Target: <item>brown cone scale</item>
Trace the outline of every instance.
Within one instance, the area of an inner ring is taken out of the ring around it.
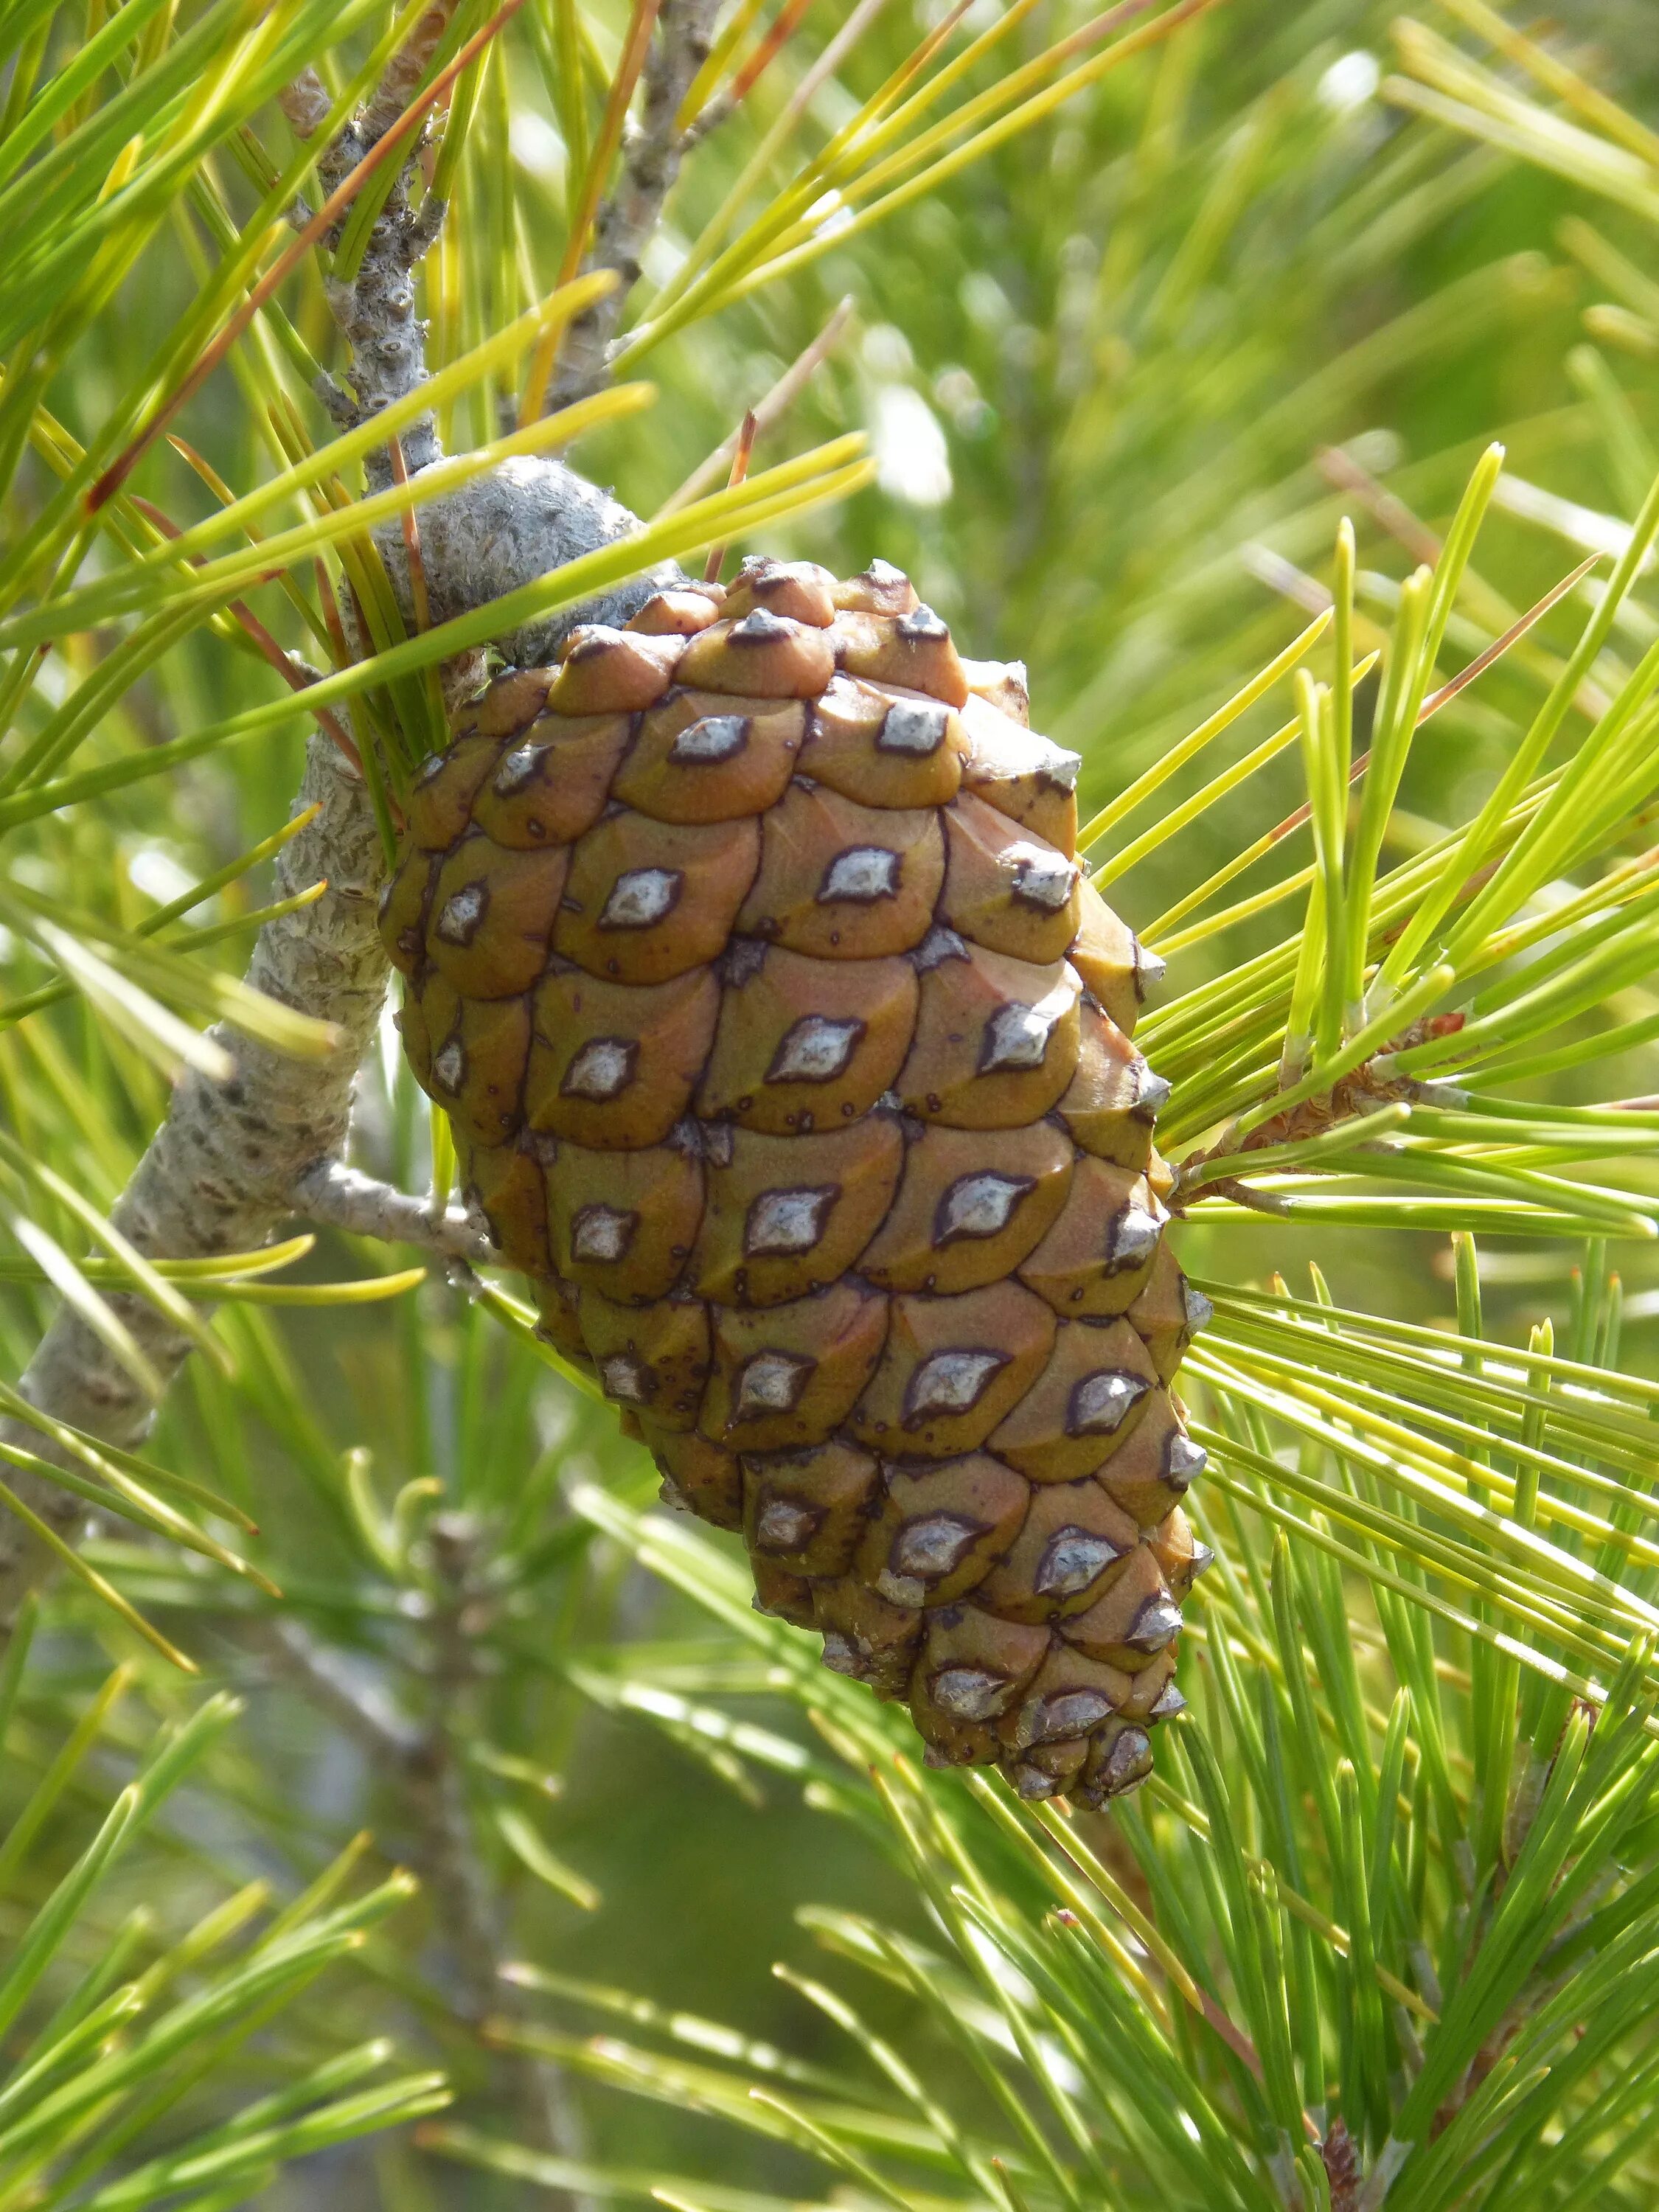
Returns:
[[[759,561],[734,584],[659,592],[625,628],[576,631],[558,667],[507,673],[460,712],[454,744],[417,779],[382,928],[404,983],[404,1037],[416,1079],[452,1117],[467,1188],[507,1261],[532,1277],[548,1343],[587,1367],[659,1462],[665,1500],[744,1536],[762,1608],[823,1635],[825,1663],[908,1705],[934,1764],[999,1763],[1022,1794],[1097,1804],[1146,1778],[1152,1725],[1182,1708],[1173,1677],[1182,1601],[1206,1559],[1180,1504],[1201,1465],[1170,1384],[1204,1310],[1164,1242],[1170,1178],[1152,1141],[1164,1086],[1129,1041],[1153,963],[1075,862],[1077,757],[1028,730],[1023,671],[963,660],[945,626],[885,562],[842,582],[812,564]]]

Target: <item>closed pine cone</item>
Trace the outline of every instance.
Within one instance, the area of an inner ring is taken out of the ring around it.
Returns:
[[[1101,1802],[1150,1771],[1149,1724],[1182,1708],[1173,1678],[1182,1598],[1206,1559],[1179,1504],[1205,1455],[1186,1436],[1170,1382],[1201,1309],[1162,1240],[1168,1174],[1152,1142],[1163,1085],[1128,1042],[1151,963],[1075,865],[1077,758],[1027,730],[1022,671],[959,659],[946,627],[884,562],[844,583],[816,566],[758,560],[735,583],[661,592],[624,629],[578,630],[558,666],[505,674],[463,711],[453,744],[419,776],[381,926],[407,986],[401,1027],[417,1079],[452,1117],[465,1180],[506,1260],[533,1279],[547,1340],[591,1371],[659,1463],[666,1499],[745,1538],[762,1609],[823,1633],[826,1664],[908,1705],[934,1764],[1000,1763],[1023,1795]]]

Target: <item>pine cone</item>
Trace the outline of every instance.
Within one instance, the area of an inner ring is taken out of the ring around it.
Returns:
[[[662,592],[623,629],[578,630],[558,666],[506,674],[464,710],[452,747],[419,775],[381,926],[406,984],[402,1032],[416,1079],[452,1117],[465,1181],[507,1261],[533,1279],[547,1340],[590,1370],[659,1462],[666,1499],[745,1538],[762,1609],[823,1633],[826,1664],[908,1705],[934,1764],[1000,1763],[1022,1794],[1101,1802],[1146,1778],[1150,1723],[1182,1708],[1173,1679],[1182,1597],[1205,1563],[1179,1503],[1205,1455],[1185,1435],[1171,1381],[1201,1310],[1163,1241],[1169,1175],[1152,1141],[1164,1086],[1128,1042],[1152,963],[1075,865],[1077,757],[1028,732],[1022,670],[960,660],[946,627],[884,562],[842,584],[815,565],[751,560],[736,583]]]

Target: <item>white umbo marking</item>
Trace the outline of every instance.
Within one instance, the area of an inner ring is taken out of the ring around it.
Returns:
[[[1103,1692],[1094,1690],[1079,1690],[1053,1694],[1042,1700],[1030,1736],[1033,1742],[1061,1741],[1085,1734],[1112,1711],[1110,1701]]]
[[[684,878],[681,871],[649,867],[622,873],[616,878],[599,919],[601,927],[645,928],[664,920],[678,900]]]
[[[604,1358],[599,1362],[599,1374],[605,1395],[613,1400],[634,1405],[647,1404],[652,1391],[649,1369],[635,1356],[620,1352]]]
[[[1109,1226],[1106,1249],[1109,1266],[1113,1272],[1125,1272],[1139,1267],[1150,1260],[1158,1247],[1162,1225],[1158,1217],[1142,1208],[1130,1206],[1114,1217]]]
[[[1164,1455],[1164,1472],[1167,1480],[1184,1491],[1207,1465],[1207,1453],[1185,1434],[1177,1432],[1171,1437]]]
[[[1036,1590],[1044,1595],[1059,1596],[1072,1595],[1086,1589],[1120,1554],[1119,1547],[1107,1537],[1071,1525],[1058,1531],[1044,1551],[1034,1579]]]
[[[1150,1387],[1141,1377],[1124,1370],[1100,1370],[1079,1381],[1072,1393],[1066,1426],[1068,1433],[1076,1436],[1114,1433],[1133,1407]]]
[[[934,1353],[921,1363],[914,1373],[906,1393],[906,1417],[912,1420],[969,1411],[980,1400],[996,1372],[1006,1364],[1006,1355],[989,1351],[955,1349]]]
[[[1030,1179],[1010,1177],[991,1170],[959,1177],[946,1192],[939,1206],[933,1242],[936,1247],[963,1237],[982,1238],[996,1235],[1006,1227],[1018,1204],[1032,1187]]]
[[[896,625],[899,635],[909,641],[941,641],[949,638],[949,629],[941,617],[925,603],[899,618]]]
[[[799,1502],[774,1498],[764,1505],[756,1519],[757,1546],[764,1550],[780,1552],[798,1551],[809,1541],[817,1530],[821,1516]]]
[[[573,1058],[560,1086],[562,1094],[603,1102],[614,1097],[632,1081],[638,1048],[633,1041],[613,1037],[602,1037],[588,1041]]]
[[[1014,875],[1013,896],[1047,913],[1057,913],[1066,906],[1079,874],[1076,865],[1052,848],[1023,842],[1008,846],[1000,856],[1000,866]]]
[[[1181,1631],[1182,1613],[1170,1599],[1162,1595],[1148,1599],[1137,1613],[1127,1641],[1134,1649],[1152,1656],[1166,1648]]]
[[[816,897],[819,902],[845,902],[867,903],[897,895],[901,862],[899,854],[884,848],[867,846],[849,848],[836,855],[826,869]]]
[[[942,1511],[908,1523],[895,1538],[890,1554],[892,1564],[903,1575],[921,1579],[936,1579],[948,1574],[959,1565],[981,1532],[976,1525],[956,1515]]]
[[[719,763],[733,757],[743,749],[750,731],[749,717],[732,714],[722,714],[702,718],[678,733],[670,750],[669,759],[676,763],[696,765]]]
[[[729,641],[743,645],[765,644],[788,638],[793,632],[795,624],[767,608],[757,608],[734,623],[728,635]]]
[[[432,1064],[433,1075],[440,1087],[453,1097],[459,1094],[465,1082],[466,1064],[465,1049],[459,1038],[452,1038],[436,1055]]]
[[[981,1721],[995,1717],[1006,1706],[1012,1686],[1006,1678],[988,1669],[964,1665],[944,1668],[933,1678],[932,1691],[934,1702],[944,1710],[962,1719]]]
[[[763,1193],[751,1202],[745,1220],[744,1244],[746,1255],[789,1255],[811,1249],[821,1239],[826,1213],[839,1194],[838,1187],[775,1190]]]
[[[1167,970],[1167,962],[1163,956],[1151,951],[1135,937],[1133,941],[1133,952],[1135,981],[1138,993],[1143,998],[1147,989],[1162,981]]]
[[[996,1010],[985,1024],[981,1065],[981,1073],[1030,1070],[1042,1066],[1055,1026],[1070,1010],[1073,995],[1068,985],[1062,981],[1033,1006],[1011,1000]]]
[[[967,960],[969,957],[965,941],[957,933],[947,927],[937,925],[932,928],[912,956],[919,972],[928,974],[948,959]]]
[[[737,1411],[739,1417],[758,1413],[793,1411],[799,1402],[816,1362],[803,1356],[773,1351],[757,1353],[744,1364],[738,1381]]]
[[[481,881],[465,884],[448,897],[435,923],[435,934],[442,942],[462,947],[470,945],[486,913],[489,902],[488,886]]]
[[[508,753],[499,766],[493,780],[493,787],[497,796],[510,797],[522,789],[535,778],[544,757],[545,748],[525,743]]]
[[[624,1256],[637,1224],[638,1215],[595,1203],[582,1207],[574,1217],[572,1230],[572,1253],[576,1259],[590,1261],[614,1261]]]
[[[898,702],[889,708],[875,739],[877,750],[926,757],[936,752],[945,738],[949,711],[939,702]]]
[[[796,1021],[780,1043],[765,1078],[769,1082],[791,1081],[826,1082],[843,1073],[866,1024],[861,1020],[811,1015]]]
[[[1152,1765],[1150,1741],[1143,1729],[1129,1726],[1118,1736],[1107,1757],[1103,1777],[1108,1795],[1124,1794],[1145,1778]]]

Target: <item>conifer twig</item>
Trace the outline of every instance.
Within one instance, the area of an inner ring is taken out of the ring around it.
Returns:
[[[433,0],[384,72],[380,84],[361,115],[358,129],[364,145],[371,145],[391,129],[416,95],[455,14],[457,0]]]
[[[624,148],[619,177],[594,222],[587,267],[613,270],[623,279],[615,290],[577,317],[566,331],[546,404],[550,410],[564,406],[597,388],[607,373],[609,350],[629,294],[641,274],[644,252],[678,174],[687,139],[676,127],[676,119],[693,80],[709,52],[718,0],[663,0],[643,74],[644,96],[640,125]]]
[[[427,1200],[376,1180],[331,1158],[316,1161],[296,1182],[293,1193],[295,1209],[311,1219],[353,1235],[370,1237],[386,1243],[414,1244],[474,1266],[500,1264],[500,1257],[477,1215],[463,1206],[451,1206],[441,1218],[434,1220]]]
[[[480,1852],[464,1773],[475,1676],[473,1617],[490,1564],[470,1516],[448,1513],[432,1523],[430,1546],[438,1588],[422,1620],[429,1704],[417,1721],[291,1616],[255,1616],[233,1624],[239,1641],[258,1654],[356,1743],[384,1784],[392,1790],[415,1831],[401,1846],[441,1909],[435,1934],[458,2015],[475,2031],[495,2015],[522,2019],[527,2002],[503,1971],[509,1955],[501,1918],[501,1899]],[[540,2147],[579,2157],[586,2148],[580,2116],[560,2067],[532,2052],[520,2050],[504,2057],[521,2124]]]
[[[421,1734],[372,1681],[355,1674],[337,1652],[317,1642],[301,1622],[285,1614],[258,1613],[236,1623],[239,1638],[257,1649],[327,1712],[331,1719],[380,1766],[404,1768],[418,1757],[422,1744]]]
[[[379,1024],[389,972],[375,918],[386,860],[365,783],[321,732],[312,741],[295,811],[316,811],[276,859],[279,900],[326,881],[323,896],[267,921],[255,941],[247,977],[254,988],[331,1028],[337,1041],[325,1059],[299,1061],[222,1027],[212,1033],[236,1064],[226,1083],[189,1070],[110,1218],[143,1255],[179,1259],[257,1249],[295,1212],[296,1187],[309,1171],[337,1162],[347,1139],[356,1071]],[[426,511],[421,550],[435,619],[471,609],[626,532],[636,518],[557,462],[513,462]],[[434,234],[441,209],[409,213],[405,180],[412,147],[349,284],[331,287],[331,305],[352,350],[351,383],[361,421],[420,385],[426,377],[422,327],[413,313],[412,269]],[[58,1310],[19,1383],[29,1402],[62,1423],[125,1449],[143,1441],[155,1404],[85,1322],[66,1306]],[[192,1342],[165,1313],[135,1293],[112,1290],[106,1297],[165,1388],[182,1367]],[[14,1516],[0,1523],[0,1640],[51,1564],[49,1547]],[[579,618],[621,619],[655,586],[650,578],[506,641],[520,656],[547,655]],[[70,1490],[20,1470],[17,1494],[59,1541],[74,1540],[86,1510]],[[343,1170],[317,1185],[314,1203],[368,1207],[388,1219],[384,1200],[363,1195]],[[372,106],[324,160],[349,175],[359,164]],[[401,1240],[432,1243],[432,1225],[420,1200],[393,1210]],[[410,586],[400,526],[383,532],[387,569],[409,606]],[[0,1438],[62,1462],[59,1446],[16,1423],[2,1424]],[[440,457],[430,422],[405,430],[405,451],[422,466]],[[301,79],[289,94],[291,118],[317,125],[314,91]],[[390,453],[378,458],[389,483]]]
[[[281,1003],[331,1024],[337,1041],[325,1059],[301,1061],[222,1027],[213,1034],[235,1061],[235,1076],[223,1085],[191,1070],[176,1083],[170,1108],[110,1218],[144,1255],[179,1259],[258,1248],[292,1212],[289,1193],[303,1168],[338,1151],[345,1137],[356,1069],[378,1022],[387,971],[374,921],[382,861],[375,825],[361,782],[320,732],[312,738],[296,811],[315,806],[317,814],[284,848],[276,860],[276,889],[283,899],[326,878],[325,896],[267,921],[255,941],[247,981]],[[64,1306],[52,1322],[19,1383],[28,1401],[61,1421],[125,1449],[142,1440],[154,1415],[153,1401],[82,1321]],[[164,1384],[174,1378],[192,1342],[164,1312],[135,1293],[112,1291],[107,1297]],[[48,1560],[14,1521],[0,1528],[0,1625],[8,1625]],[[26,1503],[60,1535],[72,1535],[85,1512],[72,1492],[21,1472],[15,1480]],[[64,1457],[56,1443],[7,1423],[3,1434],[55,1460]]]

